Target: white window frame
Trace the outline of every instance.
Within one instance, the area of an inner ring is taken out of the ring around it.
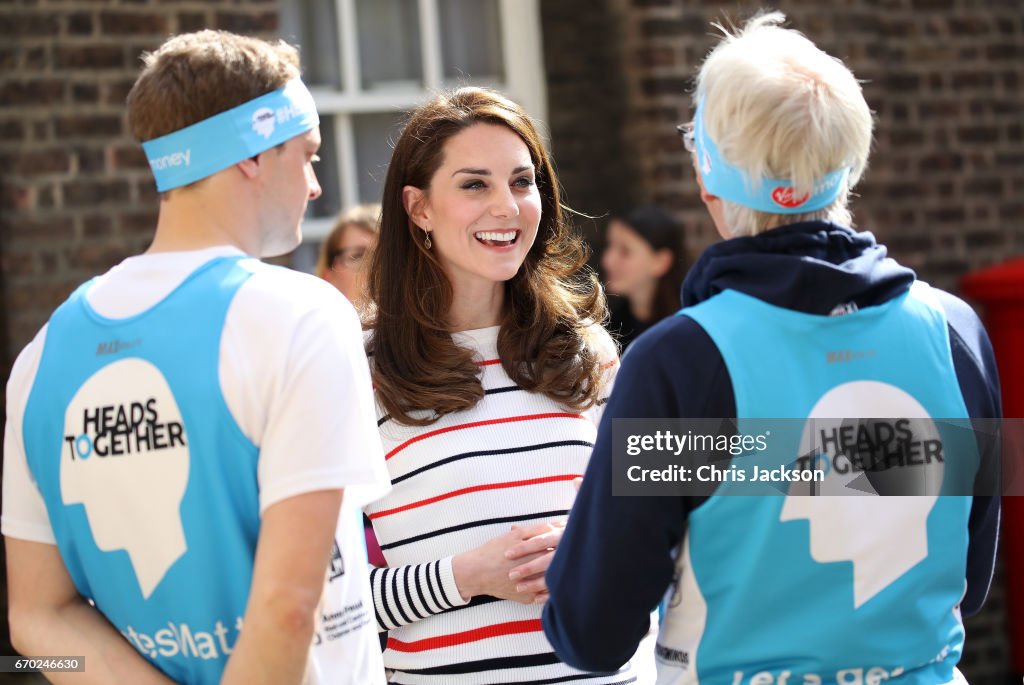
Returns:
[[[424,87],[416,89],[362,91],[356,16],[356,0],[336,0],[342,80],[342,89],[319,87],[311,88],[321,119],[333,118],[335,129],[335,149],[321,151],[335,156],[341,181],[340,200],[342,208],[358,204],[358,170],[356,166],[354,134],[352,114],[381,113],[411,110],[451,83],[444,82],[443,75],[437,0],[418,0]],[[474,85],[494,87],[520,104],[535,121],[542,136],[548,140],[546,90],[543,61],[539,0],[498,0],[505,82],[488,82],[472,79]],[[303,224],[303,233],[307,241],[316,242],[326,237],[334,223],[334,217],[307,218]]]

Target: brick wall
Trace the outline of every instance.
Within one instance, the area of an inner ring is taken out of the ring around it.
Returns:
[[[569,179],[563,201],[577,211],[597,217],[574,216],[573,221],[593,243],[598,243],[606,212],[629,208],[634,198],[643,191],[638,165],[620,131],[627,125],[628,107],[625,74],[619,63],[619,44],[624,40],[623,27],[610,12],[601,10],[602,2],[557,1],[540,2],[548,99],[548,123],[552,135],[551,144],[557,172],[562,180]]]
[[[877,114],[876,143],[870,167],[853,206],[858,224],[889,245],[892,254],[926,280],[954,291],[962,274],[1024,252],[1024,16],[1020,0],[859,0],[847,3],[780,0],[773,5],[787,14],[791,24],[832,54],[841,57],[864,83],[865,97]],[[699,200],[693,173],[674,126],[691,118],[692,78],[704,55],[715,43],[709,23],[726,15],[738,20],[751,15],[763,3],[707,0],[558,0],[556,10],[545,3],[545,45],[554,150],[570,202],[581,211],[597,215],[627,203],[655,201],[673,209],[685,227],[689,250],[694,256],[718,238]],[[986,610],[968,621],[964,670],[973,685],[1002,685],[1009,677],[1005,598],[1006,578],[1000,569]],[[576,49],[588,51],[594,62],[580,65]]]

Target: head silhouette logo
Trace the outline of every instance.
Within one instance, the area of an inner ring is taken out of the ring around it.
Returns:
[[[173,563],[187,551],[180,510],[189,476],[190,456],[187,436],[178,406],[164,377],[153,364],[135,357],[105,366],[82,385],[66,410],[60,474],[61,497],[66,505],[83,504],[97,548],[105,552],[126,551],[144,597],[148,599]],[[138,389],[136,395],[128,396],[124,388]]]
[[[276,119],[273,109],[263,107],[256,110],[252,116],[252,126],[254,131],[268,140],[275,130]]]
[[[854,608],[860,607],[928,556],[927,520],[937,498],[945,469],[941,457],[926,459],[941,442],[938,429],[920,402],[904,391],[889,384],[872,381],[858,381],[840,385],[826,393],[813,408],[803,430],[800,454],[831,463],[823,484],[793,483],[782,507],[780,521],[810,521],[810,556],[818,563],[852,562]],[[818,496],[807,496],[807,488],[819,486]],[[912,461],[905,457],[912,451],[917,455]],[[870,502],[857,495],[872,496]]]

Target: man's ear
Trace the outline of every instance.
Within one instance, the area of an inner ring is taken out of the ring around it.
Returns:
[[[402,195],[403,205],[407,214],[415,225],[427,231],[430,223],[425,200],[426,196],[423,190],[414,186],[407,185],[402,188]]]
[[[254,156],[237,163],[235,166],[249,179],[254,179],[260,175],[260,155]]]

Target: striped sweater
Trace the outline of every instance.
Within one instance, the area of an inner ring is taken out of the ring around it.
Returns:
[[[485,397],[473,408],[446,416],[427,427],[403,426],[381,413],[378,420],[393,489],[386,496],[366,508],[389,568],[370,570],[379,631],[389,631],[384,660],[396,685],[477,685],[507,683],[585,683],[589,685],[635,683],[631,665],[613,674],[587,674],[559,662],[541,627],[542,608],[481,595],[466,603],[461,597],[452,575],[451,556],[474,548],[508,531],[512,525],[528,525],[567,515],[576,494],[571,481],[585,472],[604,401],[586,412],[573,413],[543,395],[520,390],[505,373],[496,354],[498,326],[455,334],[455,342],[476,351]],[[606,399],[618,364],[615,346],[602,328],[594,326],[595,345],[607,366],[601,397]]]

